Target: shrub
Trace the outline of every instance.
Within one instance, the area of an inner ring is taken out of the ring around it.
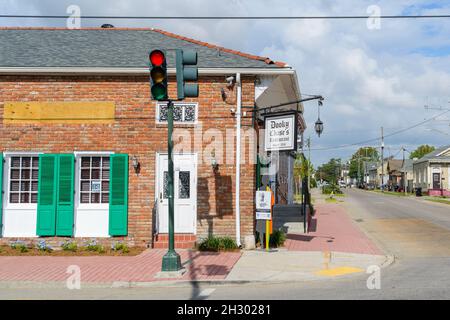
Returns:
[[[274,248],[283,246],[286,239],[286,235],[284,231],[276,229],[277,230],[273,230],[273,232],[270,236],[269,241],[269,247],[274,247]],[[261,248],[266,246],[265,245],[265,238],[262,245],[260,242],[260,235],[258,231],[256,231],[256,242],[257,244],[261,244]]]
[[[114,251],[121,251],[123,253],[128,253],[129,251],[129,250],[128,246],[124,243],[120,241],[118,242],[113,242],[111,245],[111,250]]]
[[[41,240],[37,243],[36,248],[40,251],[45,252],[49,252],[53,251],[52,247],[47,244],[45,240]]]
[[[236,249],[238,248],[236,242],[232,239],[228,237],[220,237],[210,236],[202,241],[199,245],[199,250],[202,251],[216,251],[214,252],[225,250],[231,250]]]
[[[70,240],[63,242],[61,245],[62,250],[67,251],[76,252],[78,250],[78,246],[76,242],[74,241],[68,241]]]
[[[327,185],[322,187],[322,194],[331,194],[332,191],[335,194],[341,194],[342,192],[339,187],[335,184],[331,184],[333,185]]]
[[[106,252],[105,251],[104,247],[102,245],[98,244],[96,240],[94,239],[93,239],[85,245],[85,249],[88,251],[102,253]]]
[[[17,240],[18,241],[11,242],[10,245],[11,248],[20,251],[22,253],[30,251],[28,250],[28,246],[23,241]]]
[[[270,237],[269,243],[270,247],[275,247],[275,248],[283,246],[286,239],[286,235],[283,231],[279,230],[273,230],[273,232]]]

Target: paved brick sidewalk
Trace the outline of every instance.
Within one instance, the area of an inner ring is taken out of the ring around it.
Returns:
[[[58,257],[42,256],[0,257],[0,281],[64,281],[71,275],[66,273],[68,266],[77,264],[81,270],[81,281],[102,283],[118,281],[142,282],[168,280],[153,278],[161,270],[161,259],[167,250],[150,249],[137,256],[131,257],[111,257],[106,256],[80,257]],[[187,250],[178,250],[182,263],[187,269],[181,280],[217,280],[224,279],[241,256],[240,252],[211,253],[199,252],[194,252]]]
[[[347,215],[344,208],[337,204],[316,204],[316,215],[312,218],[310,226],[310,232],[306,234],[288,234],[285,245],[288,250],[297,251],[328,251],[370,254],[378,255],[383,254],[379,248],[363,233]]]

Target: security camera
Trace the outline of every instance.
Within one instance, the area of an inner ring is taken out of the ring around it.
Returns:
[[[229,84],[232,84],[234,80],[234,76],[229,76],[231,77],[227,77],[226,80]]]

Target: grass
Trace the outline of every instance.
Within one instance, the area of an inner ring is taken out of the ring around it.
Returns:
[[[333,198],[325,198],[325,202],[330,203],[336,203],[339,201],[337,199]]]
[[[425,199],[428,201],[434,202],[441,203],[445,204],[450,205],[450,201],[449,200],[439,199]]]
[[[406,196],[404,192],[400,192],[386,191],[382,192],[381,190],[368,190],[370,191],[379,193],[394,196],[403,197],[413,195],[412,193],[407,193]]]

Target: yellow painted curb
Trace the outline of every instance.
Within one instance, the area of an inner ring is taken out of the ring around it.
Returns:
[[[351,267],[336,267],[338,268],[326,269],[315,272],[316,275],[325,276],[338,276],[353,273],[363,272],[364,270],[359,268]]]

